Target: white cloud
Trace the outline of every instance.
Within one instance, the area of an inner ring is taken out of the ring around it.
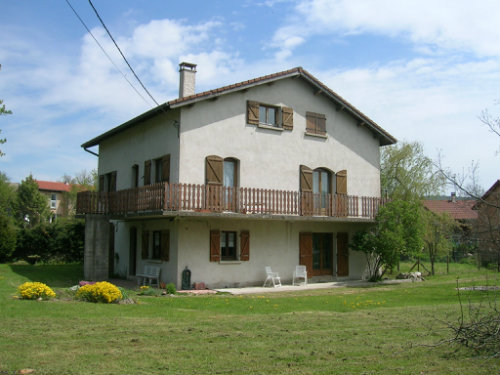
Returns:
[[[272,45],[280,50],[279,55],[288,55],[298,44],[287,45],[287,41],[296,37],[305,38],[318,34],[335,34],[339,36],[346,35],[369,33],[408,39],[421,51],[437,52],[433,49],[459,50],[473,53],[479,56],[498,56],[500,52],[500,3],[496,0],[484,0],[477,2],[466,0],[407,0],[403,1],[385,0],[364,1],[360,0],[303,0],[296,5],[296,13],[290,16],[287,25],[278,29],[274,35]]]

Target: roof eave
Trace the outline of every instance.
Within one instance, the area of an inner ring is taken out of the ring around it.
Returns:
[[[129,128],[134,126],[138,123],[146,120],[157,115],[158,114],[163,112],[164,114],[169,108],[168,103],[164,103],[143,113],[140,115],[98,136],[82,144],[81,147],[85,149],[98,145],[102,141]]]

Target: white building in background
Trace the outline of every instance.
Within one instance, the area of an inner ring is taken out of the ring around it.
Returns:
[[[115,274],[132,278],[147,265],[161,266],[161,280],[181,286],[181,274],[186,267],[191,270],[191,282],[203,282],[209,287],[229,287],[262,284],[265,278],[264,266],[271,266],[285,281],[291,278],[296,265],[305,264],[312,280],[362,279],[366,264],[363,254],[348,249],[349,237],[372,222],[380,202],[380,147],[396,143],[395,139],[361,112],[300,67],[201,93],[195,93],[196,64],[181,63],[180,68],[180,97],[151,110],[83,144],[84,150],[98,145],[99,193],[79,193],[77,212],[86,217],[85,277],[91,279],[103,279]]]

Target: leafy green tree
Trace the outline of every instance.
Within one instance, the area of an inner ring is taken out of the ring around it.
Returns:
[[[9,179],[5,173],[0,172],[0,215],[5,215],[11,217],[14,215],[13,208],[15,200],[16,194],[15,189],[10,183]]]
[[[423,246],[423,233],[424,227],[423,216],[423,209],[421,205],[418,201],[413,201],[393,200],[380,208],[379,212],[376,218],[376,223],[373,227],[366,231],[357,232],[354,236],[350,246],[354,250],[363,252],[366,256],[368,267],[368,277],[370,281],[376,281],[381,279],[387,270],[391,269],[398,263],[401,254],[409,256],[418,256],[422,252]]]
[[[26,179],[22,181],[18,188],[15,205],[16,215],[17,219],[21,226],[33,227],[39,223],[47,221],[50,214],[48,199],[46,196],[39,192],[38,184],[33,178],[31,174]]]
[[[393,199],[412,200],[416,199],[419,200],[426,196],[441,193],[446,183],[446,179],[436,169],[432,160],[424,155],[422,143],[414,142],[410,143],[404,142],[403,143],[391,146],[383,147],[381,157],[381,185],[382,191],[387,193],[389,197]]]
[[[16,248],[17,231],[12,219],[6,215],[0,214],[0,263],[6,262],[11,256]]]
[[[431,274],[434,275],[435,271],[434,265],[439,256],[449,254],[453,247],[452,235],[457,228],[458,227],[455,221],[450,215],[446,213],[439,215],[424,209],[424,238],[425,246],[428,252],[431,265]]]

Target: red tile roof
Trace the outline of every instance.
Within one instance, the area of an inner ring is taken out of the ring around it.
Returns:
[[[63,183],[61,182],[56,182],[46,181],[36,180],[37,183],[39,187],[39,190],[50,191],[70,192],[72,185]]]
[[[476,211],[472,209],[476,202],[475,200],[459,200],[455,201],[447,200],[426,200],[422,202],[426,208],[432,212],[438,214],[447,213],[456,220],[476,220],[478,216]]]

